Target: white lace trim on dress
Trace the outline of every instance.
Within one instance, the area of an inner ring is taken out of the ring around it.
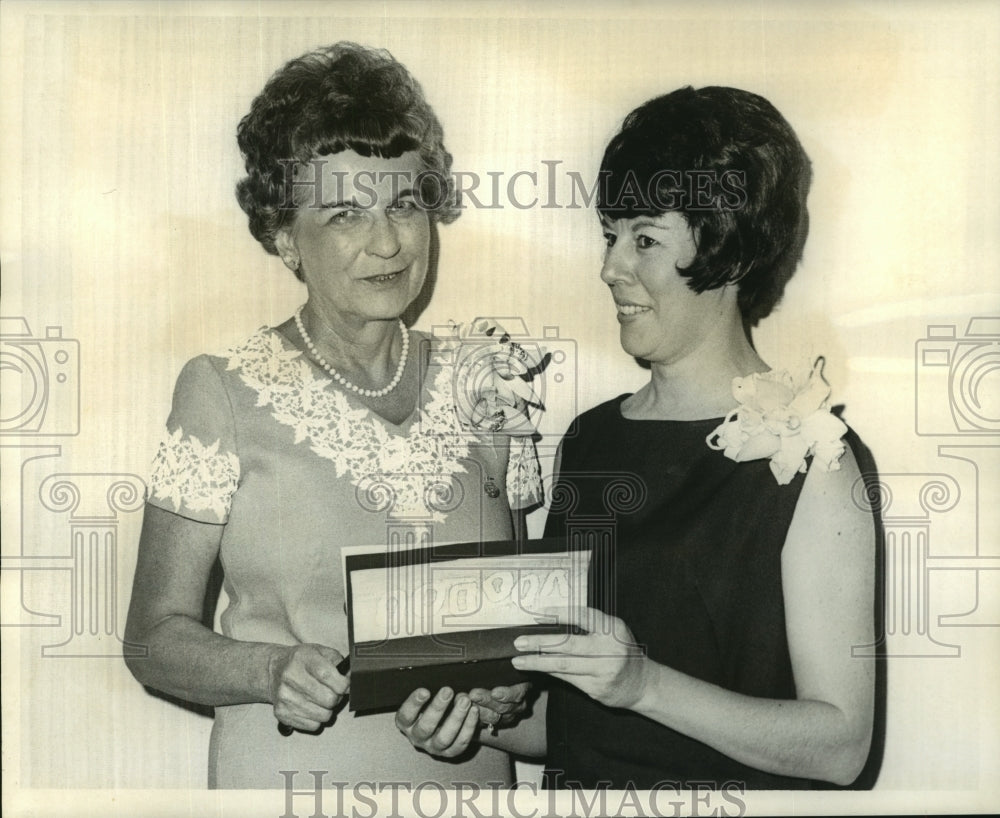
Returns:
[[[257,394],[257,407],[270,407],[272,418],[293,430],[295,444],[308,443],[311,452],[334,463],[337,477],[347,477],[356,488],[359,505],[369,510],[391,513],[394,517],[415,517],[440,522],[461,498],[451,476],[468,471],[461,461],[469,457],[470,436],[456,420],[453,398],[453,368],[446,347],[437,348],[430,361],[436,373],[427,389],[428,398],[406,433],[392,433],[381,419],[366,409],[353,407],[345,392],[331,387],[331,380],[318,374],[299,350],[289,349],[278,332],[264,327],[230,353],[226,369],[237,370],[243,383]],[[237,455],[219,449],[219,440],[209,446],[178,428],[160,444],[151,480],[152,497],[168,500],[175,510],[212,511],[220,522],[225,521],[241,472]],[[526,507],[542,500],[541,471],[530,438],[511,438],[506,492],[513,507]]]
[[[240,473],[240,464],[236,455],[226,451],[219,452],[219,439],[207,446],[194,435],[185,435],[182,428],[178,428],[161,442],[153,464],[150,487],[152,497],[167,501],[178,513],[184,507],[193,512],[212,511],[221,523],[228,515],[232,495],[236,490]]]
[[[458,425],[453,408],[451,368],[439,354],[432,360],[437,372],[428,391],[429,398],[406,434],[393,434],[381,420],[364,408],[354,408],[345,393],[331,386],[330,378],[315,375],[315,370],[298,350],[288,350],[278,332],[264,330],[254,335],[229,358],[228,370],[239,370],[242,381],[258,395],[257,406],[270,406],[272,417],[294,430],[294,443],[308,443],[312,452],[333,462],[338,477],[347,477],[358,490],[359,501],[366,509],[388,511],[395,516],[417,516],[442,521],[455,496],[449,476],[467,470],[460,461],[470,453],[467,436]]]

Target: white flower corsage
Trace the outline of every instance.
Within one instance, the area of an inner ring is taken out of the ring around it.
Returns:
[[[489,433],[501,432],[513,436],[534,436],[544,404],[532,384],[535,377],[541,374],[551,361],[551,353],[543,352],[534,343],[526,347],[516,341],[493,319],[478,318],[467,327],[451,325],[458,342],[455,357],[454,398],[457,418],[466,431]]]
[[[848,427],[828,409],[830,386],[823,376],[824,358],[819,357],[808,376],[797,383],[787,371],[758,373],[733,380],[733,393],[739,404],[707,438],[709,447],[738,462],[770,457],[770,469],[780,485],[788,484],[797,473],[807,471],[806,458],[811,454],[815,464],[823,471],[838,470],[845,445],[842,439]]]

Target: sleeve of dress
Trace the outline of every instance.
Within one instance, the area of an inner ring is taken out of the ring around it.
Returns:
[[[534,441],[531,436],[510,437],[510,449],[506,479],[508,500],[512,509],[517,510],[522,509],[527,510],[542,504],[544,498],[540,466]]]
[[[147,501],[153,505],[199,522],[223,524],[227,521],[232,497],[238,485],[240,470],[234,422],[229,398],[211,358],[203,355],[193,359],[186,364],[177,380],[165,435],[154,458]]]

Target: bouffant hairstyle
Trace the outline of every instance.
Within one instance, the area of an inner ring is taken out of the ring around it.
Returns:
[[[628,115],[606,149],[601,166],[598,189],[598,212],[610,219],[657,215],[673,211],[682,212],[696,239],[698,253],[690,265],[678,271],[696,293],[730,284],[738,286],[738,303],[746,328],[754,326],[775,308],[801,257],[808,230],[807,194],[811,180],[811,164],[792,128],[771,103],[759,95],[729,87],[707,87],[697,90],[689,86],[648,101]]]
[[[349,150],[366,157],[395,158],[408,151],[417,151],[426,169],[420,176],[420,198],[435,221],[452,222],[459,214],[450,172],[452,158],[443,144],[443,130],[416,80],[389,52],[342,41],[293,59],[272,75],[239,124],[236,134],[247,174],[236,186],[237,201],[249,218],[249,230],[269,254],[277,254],[275,235],[295,217],[293,174],[288,171],[319,157]]]

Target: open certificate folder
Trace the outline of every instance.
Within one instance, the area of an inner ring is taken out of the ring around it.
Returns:
[[[422,686],[433,692],[446,685],[458,691],[518,683],[529,677],[511,666],[514,638],[525,633],[572,633],[577,629],[557,624],[552,612],[586,605],[590,550],[569,550],[563,538],[536,540],[459,543],[406,550],[389,550],[384,546],[346,547],[342,553],[348,612],[351,675],[350,710],[359,711],[397,707],[414,690]]]

